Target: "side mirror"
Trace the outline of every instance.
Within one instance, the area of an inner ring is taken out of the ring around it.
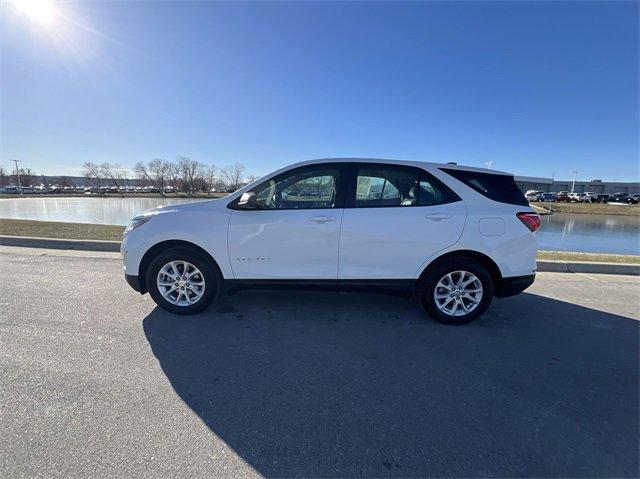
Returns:
[[[242,209],[258,209],[259,207],[257,200],[256,194],[253,192],[246,192],[248,193],[243,193],[238,202],[237,206]]]

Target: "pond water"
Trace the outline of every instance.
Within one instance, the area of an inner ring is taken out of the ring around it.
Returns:
[[[640,255],[640,216],[602,215],[556,213],[548,216],[541,216],[542,223],[540,228],[536,234],[540,249],[554,251],[572,251],[598,253],[607,253]]]
[[[125,225],[138,213],[158,206],[195,201],[204,201],[200,199],[129,198],[70,197],[68,198],[32,198],[0,199],[0,218],[26,219],[44,221],[58,221],[62,222]]]
[[[557,213],[549,216],[542,216],[542,226],[536,234],[541,250],[628,254],[640,255],[640,216],[596,215]],[[201,200],[149,198],[110,198],[20,198],[0,199],[0,218],[29,219],[33,220],[126,225],[135,214],[148,209],[167,204]]]

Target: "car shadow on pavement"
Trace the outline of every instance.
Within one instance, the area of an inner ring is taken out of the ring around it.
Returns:
[[[495,302],[482,319],[464,327],[449,327],[426,319],[415,304],[404,299],[374,295],[270,292],[243,292],[194,317],[178,317],[156,308],[144,321],[144,330],[156,358],[178,395],[210,428],[258,472],[268,477],[583,476],[634,476],[638,474],[639,368],[638,363],[639,323],[631,319],[528,293]]]

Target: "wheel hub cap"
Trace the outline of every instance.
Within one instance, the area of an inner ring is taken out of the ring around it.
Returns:
[[[172,304],[179,306],[190,306],[196,303],[203,297],[205,289],[205,282],[204,277],[199,269],[194,265],[186,261],[173,261],[164,265],[159,271],[157,277],[157,283],[158,289],[163,298]]]
[[[464,316],[475,310],[479,305],[481,301],[483,293],[482,283],[473,273],[461,270],[448,273],[439,280],[434,291],[434,300],[438,310],[447,315],[452,316]]]

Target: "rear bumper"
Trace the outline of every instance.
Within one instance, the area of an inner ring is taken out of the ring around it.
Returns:
[[[147,293],[143,289],[141,285],[139,280],[139,276],[135,275],[131,275],[125,274],[125,279],[129,286],[136,291],[141,293],[142,294]]]
[[[522,292],[534,283],[535,279],[535,273],[530,275],[520,276],[503,278],[494,292],[495,297],[502,298],[512,296]]]

